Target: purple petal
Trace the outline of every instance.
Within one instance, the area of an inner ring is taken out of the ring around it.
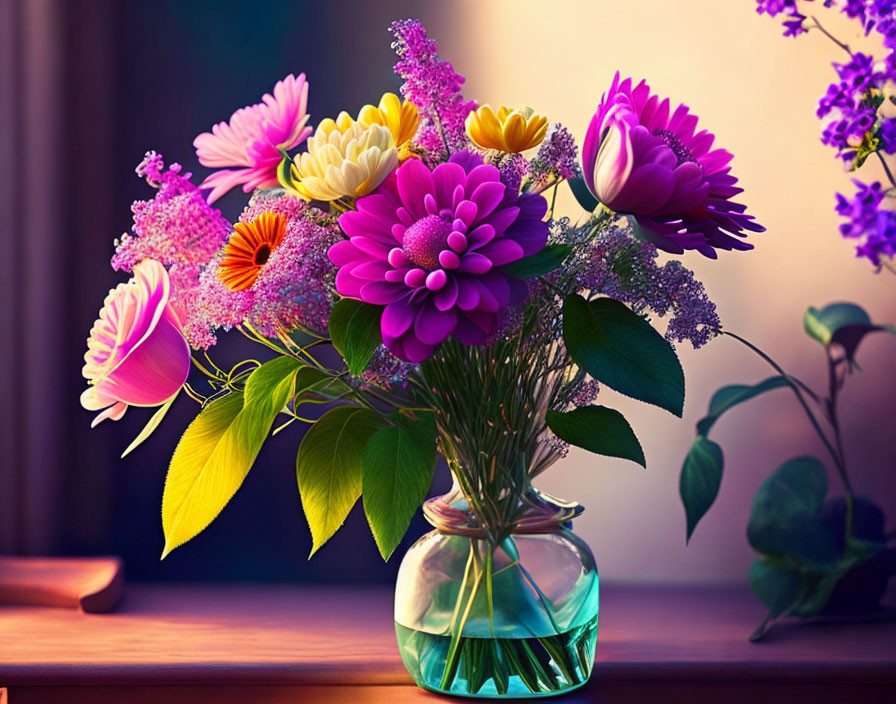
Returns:
[[[460,267],[457,270],[463,273],[483,274],[491,269],[492,265],[491,261],[486,257],[475,252],[466,252],[462,258]]]
[[[492,165],[483,164],[474,168],[468,173],[465,185],[465,189],[466,197],[469,199],[478,186],[487,182],[493,182],[500,183],[500,173],[497,168]]]
[[[378,305],[387,305],[398,300],[407,294],[407,287],[402,284],[392,283],[384,281],[373,281],[363,285],[360,290],[360,297],[362,301]],[[340,274],[344,270],[340,270]]]
[[[392,270],[389,264],[383,261],[367,261],[359,264],[352,268],[351,272],[356,278],[368,280],[379,280],[384,278],[387,272]]]
[[[449,277],[446,286],[433,295],[434,305],[441,311],[444,311],[454,307],[457,301],[459,288],[455,277]]]
[[[495,210],[502,200],[506,191],[506,187],[501,182],[486,182],[477,187],[470,197],[471,201],[475,202],[478,207],[478,214],[480,219],[486,217]]]
[[[424,217],[426,213],[424,199],[426,194],[433,192],[434,188],[432,175],[429,169],[418,159],[409,159],[397,170],[397,179],[398,193],[405,208],[413,215],[415,220]]]
[[[457,304],[460,309],[467,311],[472,310],[478,307],[480,300],[479,289],[472,279],[465,277],[457,278],[458,291]]]
[[[666,167],[653,163],[648,163],[633,169],[626,183],[613,202],[613,208],[621,212],[631,212],[640,214],[649,215],[656,211],[666,203],[674,188],[674,179],[672,171]]]
[[[462,185],[465,179],[465,173],[463,169],[459,164],[451,163],[439,164],[432,173],[436,200],[440,208],[444,208],[453,209],[453,204],[452,199],[456,188]]]
[[[337,292],[344,297],[355,298],[361,298],[360,293],[361,287],[368,283],[366,280],[359,279],[353,276],[351,272],[351,267],[346,266],[339,269],[336,274],[335,281]]]
[[[423,305],[417,313],[414,323],[414,334],[419,341],[427,345],[439,345],[445,340],[455,327],[457,319],[457,314],[454,310],[440,311],[434,306]]]
[[[499,239],[491,242],[481,249],[480,253],[490,259],[493,266],[501,266],[521,259],[524,255],[523,249],[516,241],[509,239]]]
[[[476,218],[479,211],[477,204],[470,200],[465,200],[460,203],[455,210],[455,218],[461,220],[466,227],[470,227]]]
[[[335,266],[341,267],[357,260],[367,258],[361,254],[349,240],[342,240],[332,245],[328,251],[328,257]]]
[[[338,220],[340,226],[347,236],[351,238],[363,236],[388,244],[394,244],[394,239],[390,231],[390,226],[369,215],[359,211],[348,211],[340,216]]]
[[[404,334],[410,327],[413,323],[416,311],[408,302],[407,299],[400,299],[386,306],[381,317],[381,332],[384,339],[388,337],[397,338]]]
[[[494,227],[489,224],[483,223],[467,234],[468,249],[477,249],[486,245],[494,239],[496,235]]]

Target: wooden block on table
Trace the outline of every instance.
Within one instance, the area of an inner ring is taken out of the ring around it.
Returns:
[[[124,586],[123,563],[118,557],[65,558],[47,557],[22,557],[0,556],[0,605],[27,605],[77,608],[87,613],[101,613],[110,611],[116,607],[122,598]],[[0,704],[5,700],[0,696]]]

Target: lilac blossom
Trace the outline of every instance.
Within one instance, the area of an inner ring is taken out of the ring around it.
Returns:
[[[115,242],[116,250],[111,260],[113,270],[133,272],[135,266],[145,259],[155,259],[167,268],[172,287],[172,304],[179,316],[184,318],[186,302],[199,282],[202,270],[226,241],[232,227],[219,210],[210,206],[198,188],[190,181],[191,173],[182,173],[182,167],[175,162],[165,169],[163,157],[150,150],[136,169],[136,173],[158,189],[153,199],[133,202],[133,232],[125,234]]]
[[[688,340],[695,349],[703,346],[715,335],[721,326],[715,305],[709,298],[702,283],[695,278],[693,273],[676,260],[658,264],[658,249],[650,243],[633,238],[629,231],[614,227],[598,235],[581,253],[576,280],[579,290],[606,295],[626,303],[636,312],[644,315],[653,314],[659,317],[670,315],[665,334],[668,341],[677,342]]]
[[[436,42],[428,37],[425,27],[418,20],[408,20],[392,22],[391,31],[396,39],[392,45],[399,59],[393,69],[404,81],[401,90],[402,95],[418,108],[421,124],[414,142],[424,150],[429,161],[442,161],[446,154],[463,148],[467,143],[465,124],[466,117],[476,106],[475,101],[465,101],[460,91],[465,79],[453,69],[452,64],[439,56]]]
[[[549,184],[554,178],[567,179],[575,177],[578,172],[578,152],[574,137],[571,132],[557,122],[551,128],[540,147],[530,166],[530,176],[537,187],[543,187]]]

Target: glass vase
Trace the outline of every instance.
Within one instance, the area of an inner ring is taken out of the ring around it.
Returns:
[[[425,502],[424,513],[436,529],[423,536],[410,549],[400,565],[395,598],[395,625],[402,661],[418,685],[434,692],[471,697],[533,697],[560,694],[585,684],[592,671],[598,624],[598,575],[593,556],[585,542],[571,531],[571,518],[582,510],[578,505],[561,503],[530,488],[520,498],[524,508],[508,535],[491,536],[480,526],[460,491]]]

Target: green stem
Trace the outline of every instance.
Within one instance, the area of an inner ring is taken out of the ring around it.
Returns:
[[[487,551],[486,564],[486,580],[487,602],[489,622],[489,626],[491,637],[495,638],[494,625],[493,585],[493,559],[494,547],[490,545],[486,546]]]
[[[887,177],[892,186],[896,188],[896,180],[884,158],[884,157],[879,150],[875,152],[879,159]]]
[[[762,358],[784,378],[796,396],[816,432],[830,454],[835,465],[842,476],[842,461],[837,451],[821,427],[804,398],[798,385],[791,380],[791,376],[784,371],[776,362],[760,349],[742,337],[728,331],[720,330],[721,334],[731,337],[740,342]]]
[[[811,18],[815,24],[814,26],[836,45],[851,56],[854,56],[849,46],[835,37],[822,26],[815,16],[811,16]]]
[[[837,468],[844,487],[846,508],[845,513],[845,535],[847,539],[852,538],[853,528],[854,506],[854,495],[850,480],[847,474],[837,407],[838,396],[841,385],[837,375],[837,363],[831,355],[830,349],[826,347],[826,354],[828,362],[829,376],[829,386],[828,415],[833,431],[836,445],[841,461]]]
[[[442,690],[447,690],[450,686],[456,672],[460,653],[459,647],[461,640],[461,634],[472,609],[483,573],[477,566],[476,573],[465,609],[459,622],[454,626],[447,654],[445,670],[440,686]],[[474,564],[476,560],[475,555],[474,541],[471,539],[471,558]],[[462,585],[462,593],[466,584],[468,576],[467,572]],[[460,594],[458,602],[460,604]]]

